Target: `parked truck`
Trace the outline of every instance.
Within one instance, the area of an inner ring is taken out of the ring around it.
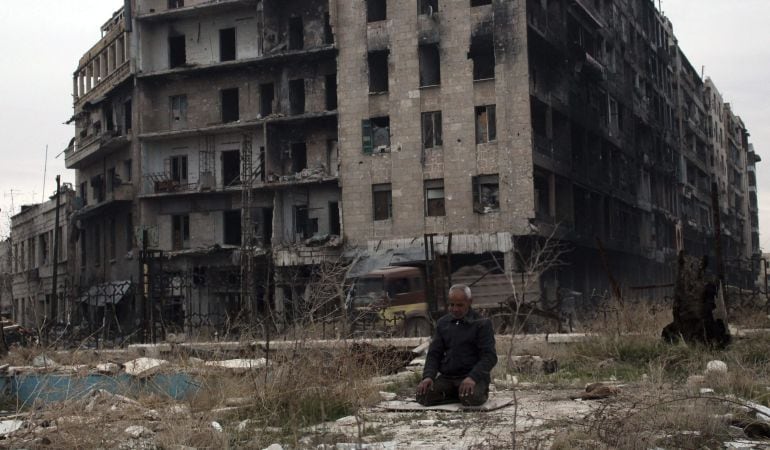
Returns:
[[[446,295],[450,280],[452,284],[465,284],[471,287],[473,295],[473,308],[493,320],[499,331],[505,327],[514,311],[524,312],[517,304],[528,310],[540,300],[539,280],[535,277],[516,274],[512,283],[504,274],[480,265],[463,267],[438,282],[424,266],[388,266],[373,270],[357,278],[354,282],[347,301],[349,319],[354,334],[398,336],[413,337],[431,335],[436,320],[446,312]]]

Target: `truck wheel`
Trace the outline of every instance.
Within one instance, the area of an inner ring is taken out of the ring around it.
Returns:
[[[432,326],[430,322],[424,318],[420,318],[416,318],[408,319],[405,326],[405,337],[430,337],[432,334]]]

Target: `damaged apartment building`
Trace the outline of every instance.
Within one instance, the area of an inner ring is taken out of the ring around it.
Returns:
[[[755,154],[748,141],[748,131],[708,78],[704,81],[677,45],[671,23],[647,0],[129,0],[102,28],[102,39],[82,58],[74,76],[76,136],[66,154],[67,167],[77,170],[76,248],[79,267],[75,281],[81,292],[94,286],[128,279],[126,323],[163,317],[163,327],[222,326],[246,311],[288,311],[302,301],[302,283],[313,264],[345,257],[386,261],[396,253],[426,259],[426,245],[447,262],[449,271],[496,260],[507,274],[524,270],[517,251],[535,236],[554,236],[570,247],[561,267],[543,282],[584,292],[607,287],[608,271],[628,285],[671,282],[671,261],[679,248],[698,255],[713,253],[712,183],[717,187],[725,258],[733,284],[748,284],[758,250]]]
[[[3,313],[7,313],[17,323],[23,326],[38,329],[44,326],[59,323],[67,323],[81,316],[82,306],[72,301],[74,291],[72,283],[74,247],[66,237],[71,230],[70,221],[74,212],[75,192],[67,183],[47,201],[39,204],[22,206],[20,212],[11,217],[11,237],[9,241],[12,251],[10,261],[10,276],[12,298],[8,300],[9,311],[3,304]]]

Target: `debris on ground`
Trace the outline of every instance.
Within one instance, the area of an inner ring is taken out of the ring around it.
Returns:
[[[601,383],[593,383],[586,386],[585,391],[577,395],[569,396],[573,400],[595,400],[608,398],[619,394],[620,390],[617,386],[612,386]]]

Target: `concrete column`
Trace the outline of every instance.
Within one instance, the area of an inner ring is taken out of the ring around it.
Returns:
[[[94,72],[93,62],[86,68],[85,72],[86,84],[86,88],[85,92],[90,92],[93,86],[93,70]]]
[[[86,75],[84,70],[81,70],[78,74],[78,91],[79,95],[77,96],[79,97],[85,94],[85,79]]]
[[[79,74],[78,74],[73,77],[73,95],[74,99],[78,99],[80,95],[79,90]]]

